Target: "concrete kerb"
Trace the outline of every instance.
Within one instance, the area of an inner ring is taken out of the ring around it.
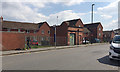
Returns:
[[[59,46],[55,48],[56,47],[50,47],[44,48],[40,48],[27,50],[13,51],[2,51],[2,55],[0,55],[0,56],[11,55],[16,54],[27,53],[38,52],[42,51],[55,50],[63,49],[74,48],[81,47],[92,46],[97,45],[108,44],[106,43],[94,43],[96,44],[91,44],[81,45],[67,46]]]

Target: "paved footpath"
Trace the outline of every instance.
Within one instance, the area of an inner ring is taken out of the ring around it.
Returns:
[[[67,46],[57,46],[56,48],[54,47],[39,48],[26,50],[13,50],[7,51],[3,51],[1,52],[0,50],[0,56],[10,55],[17,54],[26,53],[37,52],[42,51],[53,50],[57,49],[55,50],[62,49],[66,49],[70,48],[83,47],[88,46],[97,45],[108,44],[106,43],[96,43],[92,44],[81,45]]]

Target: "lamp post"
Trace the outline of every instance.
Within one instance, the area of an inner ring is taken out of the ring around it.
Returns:
[[[57,28],[56,27],[58,23],[58,15],[57,17],[57,24],[55,26],[55,49],[56,47],[57,43],[56,40],[57,42],[56,31]]]
[[[92,9],[91,20],[92,25],[93,23],[93,6],[96,4],[92,4]]]
[[[91,24],[93,24],[93,6],[96,4],[92,4],[92,8],[91,17]],[[91,34],[91,45],[93,42],[93,34]]]

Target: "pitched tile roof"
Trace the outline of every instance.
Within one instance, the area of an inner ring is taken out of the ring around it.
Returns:
[[[103,31],[103,33],[107,33],[114,32],[113,30],[109,31]]]
[[[2,26],[2,28],[6,28],[15,29],[19,29],[32,30],[37,30],[39,25],[40,24],[33,23],[21,22],[9,21],[3,21]]]
[[[120,31],[120,28],[116,29],[113,31]]]
[[[50,27],[46,21],[44,22],[37,23],[39,24],[39,28],[44,24],[46,23],[48,26],[49,27]]]
[[[77,27],[75,25],[78,21],[79,20],[82,22],[80,18],[78,19],[77,19],[65,21],[62,23],[66,23],[69,27]]]
[[[103,34],[111,34],[113,32],[114,34],[114,31],[112,30],[110,31],[103,31]]]
[[[39,24],[39,28],[46,22],[39,22],[41,23],[37,23]]]
[[[75,19],[73,20],[65,21],[68,25],[69,26],[75,26],[75,25],[79,19]]]
[[[102,23],[99,22],[98,22],[91,24],[92,23],[88,24],[84,24],[84,27],[96,27],[100,24]]]
[[[103,31],[103,34],[106,35],[106,34],[110,36],[111,36],[112,32],[114,33],[114,31],[112,30],[110,31]]]

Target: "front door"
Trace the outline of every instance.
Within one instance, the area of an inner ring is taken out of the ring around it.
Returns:
[[[74,45],[74,34],[71,33],[70,36],[70,45]]]

